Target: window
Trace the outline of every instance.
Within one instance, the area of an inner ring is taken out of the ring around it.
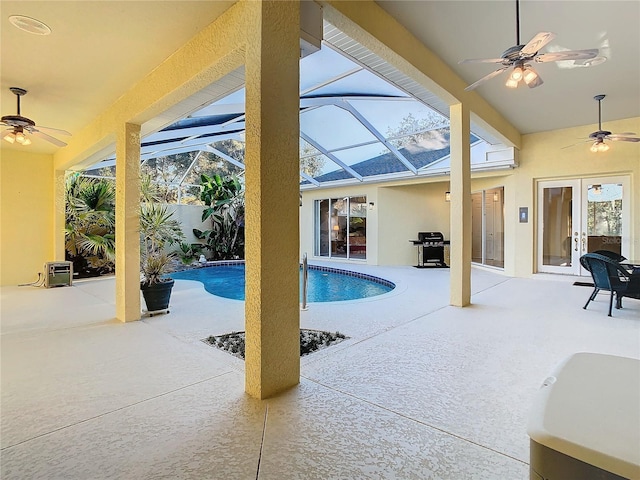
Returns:
[[[315,200],[315,256],[355,259],[366,259],[367,203],[365,195],[349,197]]]

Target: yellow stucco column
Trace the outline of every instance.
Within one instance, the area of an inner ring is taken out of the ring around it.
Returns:
[[[251,9],[246,58],[246,221],[245,238],[246,280],[245,325],[246,330],[245,391],[255,398],[267,398],[299,383],[300,360],[299,353],[299,110],[299,1],[261,1],[246,4]]]
[[[450,255],[450,301],[451,305],[463,307],[470,304],[471,290],[471,271],[472,235],[470,177],[470,113],[464,104],[458,103],[450,107],[450,149],[451,157],[450,190],[451,194],[450,207],[450,238],[451,242]]]
[[[54,253],[54,259],[58,261],[65,261],[65,223],[66,219],[65,214],[65,170],[54,170],[54,182],[53,223],[54,229],[53,233]]]
[[[140,242],[139,237],[140,205],[140,125],[125,123],[116,131],[116,262],[116,318],[123,322],[139,320],[141,316],[140,299]]]

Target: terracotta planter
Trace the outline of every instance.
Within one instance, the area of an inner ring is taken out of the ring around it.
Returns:
[[[166,310],[168,309],[171,293],[174,283],[173,278],[162,282],[149,285],[142,283],[140,288],[141,288],[145,302],[147,307],[147,311],[152,312]]]

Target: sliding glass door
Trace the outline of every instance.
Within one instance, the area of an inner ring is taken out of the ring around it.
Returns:
[[[365,195],[349,197],[315,200],[315,255],[334,258],[357,259],[366,259],[367,203]]]

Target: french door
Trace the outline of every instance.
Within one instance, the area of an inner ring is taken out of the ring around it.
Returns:
[[[555,273],[575,275],[590,275],[580,265],[579,259],[583,254],[599,250],[609,250],[627,256],[629,251],[630,201],[629,176],[544,181],[538,183],[538,219],[537,266],[539,272]]]

